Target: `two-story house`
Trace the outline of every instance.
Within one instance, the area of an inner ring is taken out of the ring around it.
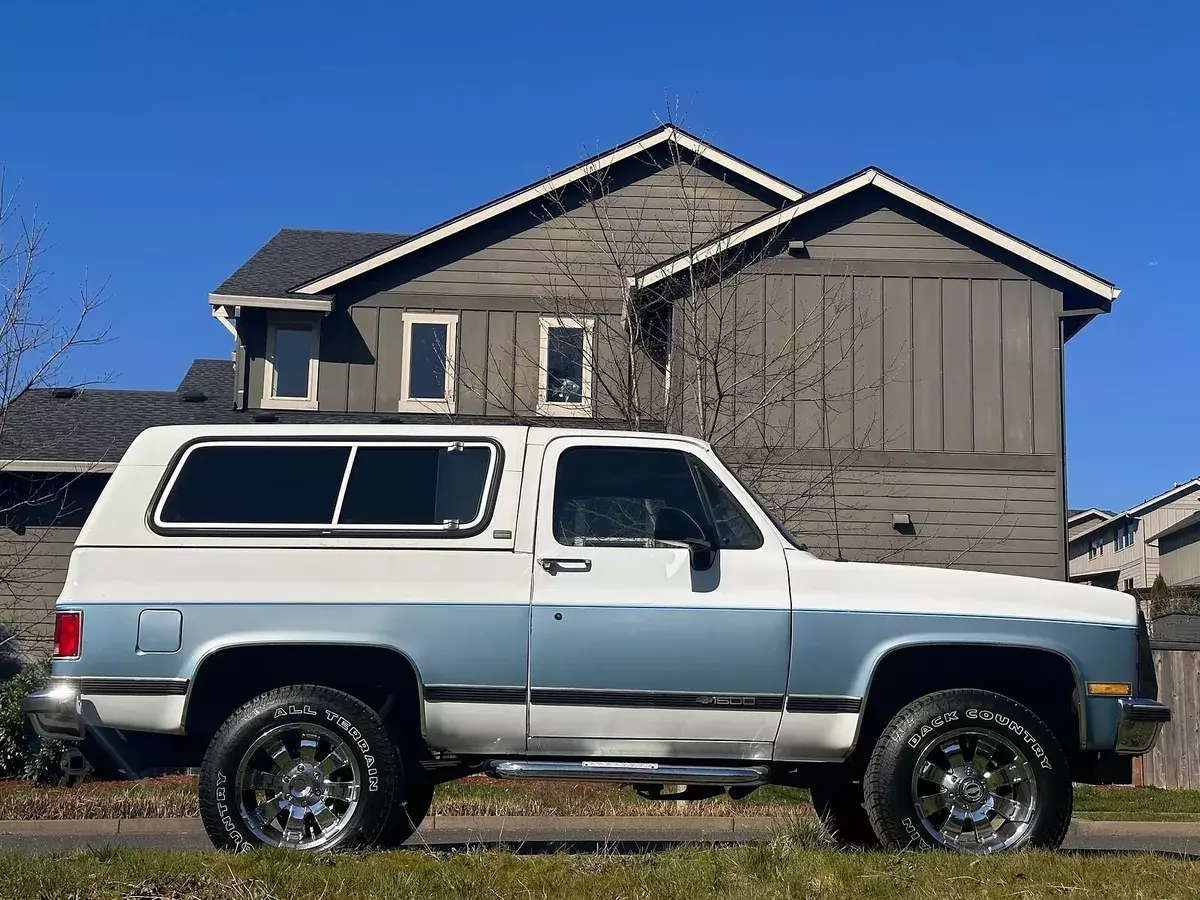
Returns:
[[[159,404],[179,422],[357,421],[374,422],[517,420],[586,426],[678,429],[710,440],[801,537],[822,554],[1066,578],[1062,369],[1065,344],[1118,297],[1114,285],[874,167],[808,192],[670,124],[412,235],[282,229],[208,296],[208,306],[235,342],[226,388],[173,393]],[[99,416],[71,425],[94,401],[35,391],[15,402],[4,438],[9,466],[93,472],[119,458],[134,429]],[[231,472],[221,489],[254,491]],[[88,440],[58,440],[83,429]]]
[[[1200,580],[1200,556],[1196,525],[1200,524],[1200,478],[1173,485],[1169,490],[1116,514],[1094,509],[1079,512],[1070,518],[1069,571],[1071,580],[1103,587],[1125,590],[1150,588],[1160,571],[1169,585],[1178,585]]]

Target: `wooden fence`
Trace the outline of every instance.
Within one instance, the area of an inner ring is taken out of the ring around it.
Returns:
[[[1172,721],[1165,726],[1155,748],[1135,763],[1135,783],[1160,787],[1200,789],[1200,650],[1180,649],[1158,649],[1153,652],[1159,685],[1159,699],[1172,708]]]

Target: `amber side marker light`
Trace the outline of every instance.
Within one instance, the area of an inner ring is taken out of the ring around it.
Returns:
[[[1132,686],[1127,683],[1113,683],[1091,682],[1087,684],[1087,691],[1090,696],[1129,697],[1132,693]]]

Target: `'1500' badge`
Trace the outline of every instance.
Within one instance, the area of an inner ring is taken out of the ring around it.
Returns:
[[[696,702],[701,705],[730,706],[747,707],[756,705],[756,699],[752,697],[722,696],[706,696],[698,698]]]

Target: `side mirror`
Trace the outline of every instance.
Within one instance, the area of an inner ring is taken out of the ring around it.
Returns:
[[[701,527],[689,513],[682,509],[671,507],[664,507],[658,510],[655,520],[654,539],[663,544],[686,547],[689,551],[691,568],[701,572],[711,568],[715,561],[716,551]]]

